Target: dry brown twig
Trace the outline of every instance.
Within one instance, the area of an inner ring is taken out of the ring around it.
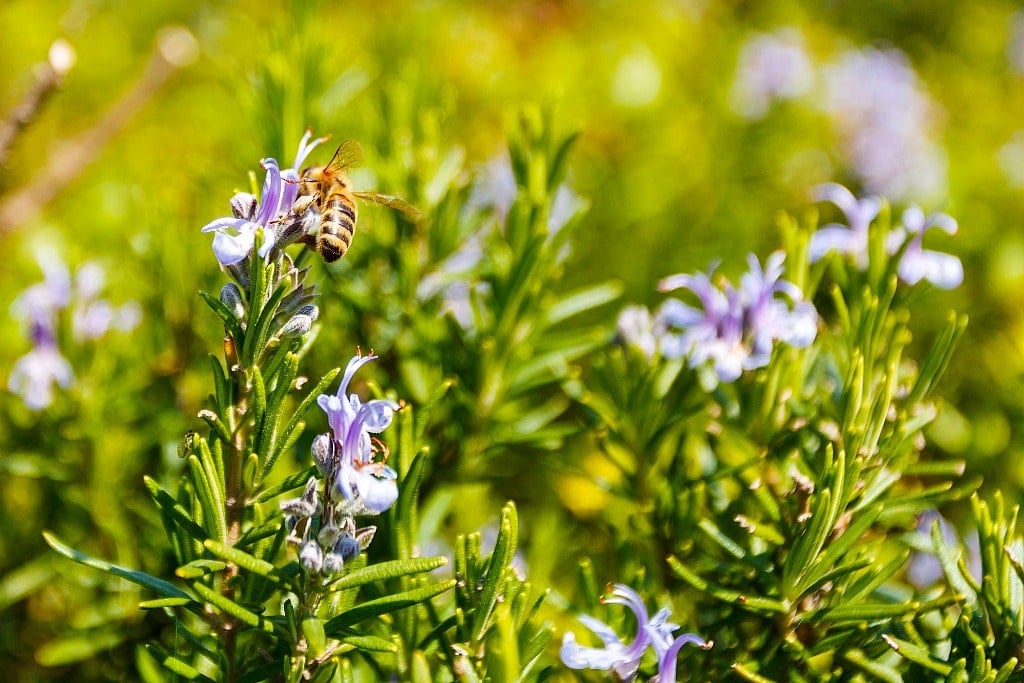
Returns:
[[[127,124],[160,89],[174,72],[194,61],[198,55],[198,46],[192,34],[184,27],[166,27],[157,34],[156,46],[143,73],[129,90],[114,103],[95,125],[65,142],[51,154],[45,166],[26,184],[12,192],[0,202],[0,235],[32,219],[76,178],[97,158],[102,150]]]
[[[76,55],[72,46],[66,40],[58,39],[51,46],[48,52],[47,61],[37,64],[33,69],[34,80],[21,100],[12,109],[8,115],[0,124],[0,167],[5,164],[10,150],[18,134],[33,120],[48,98],[60,85],[74,64]]]

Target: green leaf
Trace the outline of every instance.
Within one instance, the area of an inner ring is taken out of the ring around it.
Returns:
[[[695,588],[704,592],[720,600],[757,612],[780,613],[784,614],[789,613],[790,609],[785,603],[770,598],[753,596],[734,590],[715,585],[702,578],[684,565],[675,556],[671,556],[666,560],[674,573]]]
[[[548,179],[548,187],[553,190],[556,186],[564,180],[571,150],[580,136],[580,132],[576,131],[566,136],[554,151],[550,165]]]
[[[255,497],[254,502],[261,503],[272,499],[287,492],[292,491],[306,485],[310,477],[314,477],[318,475],[318,470],[315,465],[305,470],[301,471],[289,476],[280,482],[264,490]]]
[[[197,559],[178,568],[175,573],[181,578],[186,579],[194,579],[203,577],[207,574],[222,571],[228,565],[224,562],[219,560],[203,559]]]
[[[596,285],[585,287],[569,293],[560,298],[557,303],[545,312],[544,319],[546,326],[553,326],[567,319],[584,312],[611,302],[619,298],[622,292],[622,284],[615,282],[607,282]]]
[[[808,615],[807,622],[824,621],[837,623],[852,622],[866,622],[881,619],[890,619],[916,613],[923,608],[919,602],[912,601],[897,603],[863,601],[855,604],[847,604],[820,610]]]
[[[886,683],[903,683],[903,678],[899,671],[893,667],[871,659],[860,650],[849,650],[844,656],[846,660],[875,678]]]
[[[217,297],[215,297],[206,292],[200,291],[199,294],[221,320],[224,325],[226,331],[233,337],[237,344],[244,345],[245,341],[245,333],[239,321],[231,310]]]
[[[414,443],[422,443],[426,428],[430,422],[430,417],[435,409],[441,405],[442,401],[449,391],[458,381],[454,378],[448,378],[438,386],[424,405],[418,406],[416,415],[417,417],[415,430],[413,439]]]
[[[275,535],[281,527],[280,517],[277,517],[264,524],[256,526],[242,534],[233,546],[237,548],[243,548]]]
[[[262,449],[269,434],[269,430],[273,422],[273,417],[267,414],[267,394],[264,379],[259,367],[254,365],[251,369],[251,389],[249,396],[256,437],[254,441],[253,450],[257,453],[263,453]]]
[[[132,582],[166,597],[172,597],[192,599],[190,595],[176,586],[168,582],[140,571],[128,569],[99,559],[93,558],[66,545],[50,532],[44,531],[43,536],[48,545],[62,555],[76,562]]]
[[[304,637],[308,645],[308,650],[310,654],[316,657],[323,653],[326,647],[327,642],[324,630],[324,621],[313,615],[307,615],[302,619],[301,628]]]
[[[227,410],[232,403],[231,386],[226,372],[219,358],[214,354],[209,354],[209,358],[214,381],[215,389],[216,412],[221,413]]]
[[[343,590],[358,587],[371,582],[387,580],[427,572],[446,565],[448,561],[446,557],[428,557],[426,558],[414,558],[406,560],[397,560],[380,563],[357,569],[339,579],[332,584],[332,590]]]
[[[194,600],[183,598],[163,598],[159,599],[139,602],[139,609],[148,610],[170,608],[191,606],[196,604]]]
[[[144,483],[154,500],[164,513],[171,517],[175,523],[190,535],[193,539],[201,541],[209,537],[207,532],[193,520],[190,514],[161,485],[149,476],[143,476]]]
[[[827,488],[813,495],[811,518],[807,528],[797,538],[790,553],[785,562],[783,577],[783,596],[791,600],[800,594],[797,588],[806,572],[810,570],[818,553],[834,527],[834,522],[829,513],[831,508],[832,492]]]
[[[286,279],[278,283],[270,297],[259,309],[258,317],[249,329],[249,336],[246,341],[244,356],[245,362],[248,367],[254,367],[257,353],[262,352],[272,334],[271,326],[277,313],[278,306],[290,287]]]
[[[361,604],[333,618],[325,624],[325,631],[329,637],[335,637],[344,629],[367,619],[411,606],[430,599],[454,588],[456,584],[456,580],[452,579],[444,582],[421,587],[393,595],[384,596]]]
[[[297,354],[291,351],[287,352],[279,374],[275,377],[275,384],[273,389],[268,397],[268,404],[272,409],[280,406],[292,388],[298,372],[299,362],[299,358]],[[268,376],[272,376],[268,372]]]
[[[36,661],[43,666],[50,667],[59,667],[66,666],[92,658],[119,645],[128,638],[128,633],[121,630],[104,631],[100,632],[89,632],[56,639],[45,644],[38,649],[35,654]]]
[[[394,642],[377,636],[353,635],[344,635],[337,638],[342,642],[351,645],[363,651],[386,653],[393,653],[398,652],[398,647]]]
[[[931,533],[932,543],[946,579],[953,590],[964,598],[967,605],[976,604],[978,599],[977,594],[968,581],[961,572],[958,566],[959,555],[962,550],[960,544],[947,545],[941,531],[938,520],[932,524]]]
[[[241,550],[216,541],[209,538],[203,545],[216,556],[239,567],[280,584],[284,583],[276,567],[267,561],[257,558]]]
[[[40,556],[18,567],[8,570],[0,582],[0,612],[13,604],[34,593],[52,580],[56,572],[52,561],[53,557],[49,552],[44,550]]]
[[[483,584],[473,621],[473,639],[480,641],[489,625],[490,617],[498,599],[517,546],[518,523],[515,505],[510,501],[503,508],[499,525],[499,533],[483,580]]]
[[[941,662],[934,660],[927,651],[908,641],[899,639],[884,633],[881,637],[891,648],[905,658],[930,670],[945,676],[950,672],[951,668],[950,666]]]
[[[162,647],[151,645],[146,645],[147,651],[166,668],[175,674],[184,678],[190,681],[200,681],[213,683],[213,678],[212,680],[190,665],[165,651]]]
[[[232,616],[250,627],[272,633],[274,629],[272,622],[254,613],[200,582],[192,583],[192,588],[199,597],[219,609],[223,612]]]
[[[831,543],[824,551],[819,554],[803,577],[794,588],[796,594],[802,596],[808,587],[818,582],[822,576],[831,570],[834,563],[848,552],[853,545],[859,541],[883,511],[884,505],[880,503],[857,513],[853,521],[840,537]]]
[[[192,483],[196,490],[196,498],[202,511],[203,523],[209,536],[224,539],[227,535],[227,526],[222,499],[215,479],[211,478],[198,457],[194,453],[188,457],[187,462]],[[197,439],[201,449],[205,449],[205,453],[209,455],[209,449],[204,439]]]
[[[334,368],[324,375],[314,388],[309,391],[299,404],[286,427],[281,433],[280,439],[284,442],[268,457],[269,464],[275,462],[283,450],[289,446],[293,433],[307,411],[320,394],[324,393],[340,372],[341,368]],[[268,473],[265,466],[258,479],[262,481]]]
[[[399,557],[411,560],[413,540],[411,536],[416,530],[417,503],[420,487],[425,476],[427,464],[430,460],[429,452],[424,451],[417,454],[413,460],[406,475],[401,480],[399,490],[399,497],[393,509],[392,519],[398,521],[396,532],[396,550]]]

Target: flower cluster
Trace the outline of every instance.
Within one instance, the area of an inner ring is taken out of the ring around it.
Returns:
[[[781,279],[784,254],[778,252],[769,257],[765,270],[754,255],[748,256],[749,272],[743,275],[738,288],[723,279],[717,287],[708,273],[672,275],[659,283],[661,292],[687,288],[700,299],[701,307],[697,308],[677,299],[668,299],[654,316],[638,306],[625,309],[619,320],[619,331],[626,341],[638,347],[650,358],[656,349],[665,358],[687,357],[690,367],[698,367],[710,362],[720,382],[733,382],[745,371],[765,366],[769,361],[775,341],[781,341],[799,348],[807,347],[817,334],[817,313],[812,304],[802,300],[801,290],[791,282]]]
[[[252,250],[258,232],[262,230],[262,244],[258,253],[261,258],[267,258],[275,246],[282,247],[310,231],[309,220],[316,215],[312,207],[296,204],[299,190],[299,170],[312,150],[328,138],[312,139],[312,132],[307,130],[300,142],[293,166],[282,170],[274,158],[266,158],[260,161],[266,173],[260,199],[249,193],[237,193],[230,201],[233,216],[217,218],[202,228],[201,232],[214,232],[213,251],[222,266],[232,266],[244,260]]]
[[[676,681],[676,662],[679,651],[687,644],[694,644],[704,649],[710,649],[714,644],[694,634],[685,633],[675,638],[672,633],[681,627],[668,621],[672,611],[664,607],[650,618],[642,599],[638,593],[626,585],[616,584],[610,592],[610,596],[601,598],[603,603],[626,605],[634,614],[637,621],[637,633],[631,643],[625,644],[610,626],[585,614],[578,619],[600,639],[605,647],[597,648],[580,645],[571,631],[564,634],[560,655],[563,663],[571,669],[596,669],[613,671],[622,681],[632,681],[637,675],[642,657],[649,648],[653,647],[658,659],[658,674],[652,681],[668,683]]]
[[[376,530],[373,526],[357,529],[354,520],[355,516],[379,515],[393,505],[398,495],[397,472],[374,457],[385,448],[372,436],[382,433],[391,423],[398,404],[390,400],[378,399],[364,402],[355,394],[346,394],[351,379],[361,367],[377,357],[357,355],[349,361],[336,395],[321,394],[317,402],[326,413],[331,432],[315,437],[311,452],[325,483],[320,489],[317,478],[311,477],[301,498],[283,501],[280,506],[287,515],[291,532],[288,540],[298,548],[300,563],[308,573],[334,574],[369,545]]]
[[[923,236],[929,229],[936,228],[953,235],[957,230],[957,222],[945,213],[934,213],[926,216],[918,206],[912,205],[902,213],[902,223],[886,236],[886,250],[891,256],[903,251],[896,269],[900,279],[912,285],[925,279],[941,289],[953,289],[961,284],[964,275],[963,266],[957,257],[940,252],[924,249],[922,245]],[[844,213],[849,225],[831,224],[824,226],[813,235],[810,245],[810,258],[813,263],[833,251],[852,257],[855,264],[862,269],[866,268],[868,259],[869,225],[881,211],[882,201],[877,197],[856,198],[847,188],[835,183],[827,183],[814,188],[814,200],[832,202]]]
[[[70,311],[72,336],[77,341],[96,341],[113,329],[125,332],[135,329],[141,318],[141,307],[134,301],[116,307],[105,299],[98,298],[104,286],[105,274],[103,267],[94,262],[84,264],[75,272],[74,283],[66,265],[56,254],[45,253],[38,256],[45,280],[28,288],[15,299],[11,309],[13,315],[24,323],[33,348],[15,362],[8,380],[8,389],[19,395],[30,409],[42,410],[54,401],[54,385],[67,389],[74,382],[74,375],[71,365],[61,353],[57,341],[61,315],[66,310]]]

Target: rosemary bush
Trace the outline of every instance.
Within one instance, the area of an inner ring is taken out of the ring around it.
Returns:
[[[699,150],[743,126],[764,154],[797,150],[770,133],[809,119],[814,65],[801,32],[785,28],[752,34],[736,47],[735,79],[714,95],[733,112],[671,175],[683,189],[699,174],[710,201],[694,209],[640,202],[657,165],[627,164],[565,124],[577,117],[551,106],[508,106],[503,144],[483,152],[474,135],[495,139],[494,120],[466,118],[466,101],[424,76],[414,59],[384,77],[368,51],[334,74],[340,48],[303,8],[274,32],[238,103],[250,136],[232,134],[231,154],[211,153],[196,178],[177,170],[133,218],[132,265],[94,258],[92,244],[35,253],[44,280],[16,296],[10,311],[24,337],[8,374],[3,435],[18,447],[2,454],[0,470],[31,485],[5,485],[0,538],[0,654],[31,650],[37,667],[12,674],[17,681],[46,673],[78,680],[211,681],[1024,681],[1024,545],[1013,483],[980,476],[978,462],[956,457],[947,426],[976,380],[956,371],[948,394],[942,380],[968,330],[962,294],[975,263],[935,249],[961,244],[957,221],[906,199],[939,196],[947,179],[928,129],[914,125],[930,104],[907,63],[894,51],[844,48],[819,67],[835,88],[820,96],[852,186],[806,183],[788,195],[761,178],[744,201],[714,179],[734,170],[728,148],[710,169]],[[353,187],[403,199],[418,215],[360,203],[351,251],[327,264],[315,250],[318,234],[340,215],[304,168],[326,165],[342,135],[360,139],[368,161],[348,174]],[[664,213],[685,236],[637,275],[648,293],[613,278],[609,262],[642,263],[646,224]],[[622,106],[646,107],[651,64],[641,49],[614,76],[613,95]],[[157,76],[186,64],[191,33],[161,33]],[[864,150],[908,139],[917,176]],[[60,44],[39,86],[54,89],[71,66]],[[789,209],[760,240],[748,239],[771,220],[761,199],[779,197]],[[1002,392],[979,403],[1012,403],[1013,356],[995,354],[1006,366]],[[707,261],[698,272],[670,274],[680,249]],[[403,46],[402,30],[380,26],[382,54]],[[603,172],[611,177],[600,197],[577,189]],[[697,240],[710,226],[729,225],[728,239]],[[783,65],[786,79],[756,78],[766,64]],[[629,129],[629,116],[611,111],[609,128]],[[228,215],[207,211],[211,195]]]

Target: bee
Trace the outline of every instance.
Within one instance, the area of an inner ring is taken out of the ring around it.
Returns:
[[[307,234],[303,239],[304,243],[311,244],[327,263],[336,262],[346,254],[354,236],[357,218],[357,199],[391,207],[414,217],[419,216],[419,211],[407,202],[395,196],[373,192],[353,191],[347,170],[357,166],[363,161],[363,149],[357,141],[350,140],[340,144],[327,166],[304,168],[299,178],[299,196],[293,209],[297,214],[312,209],[318,217],[315,234]]]

